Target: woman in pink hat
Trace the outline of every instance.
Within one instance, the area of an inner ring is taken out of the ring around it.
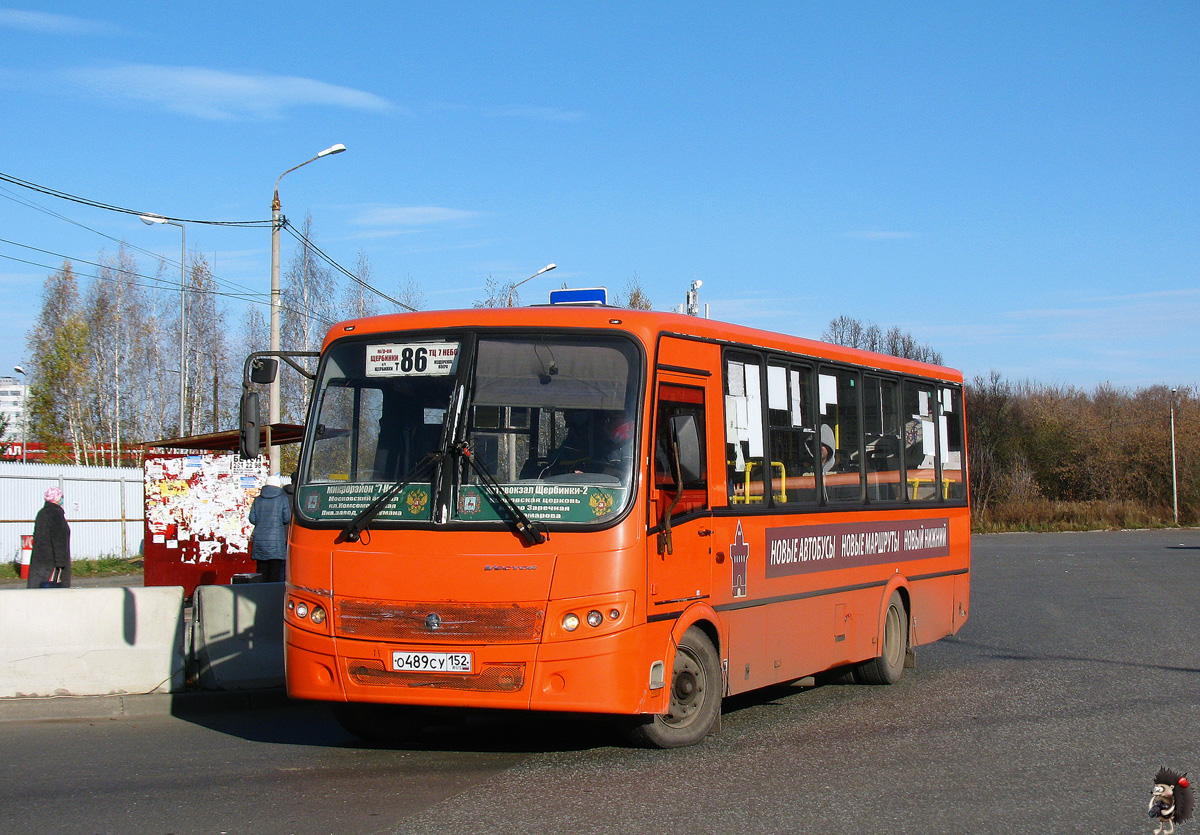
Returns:
[[[70,531],[62,505],[64,496],[61,488],[53,487],[46,491],[44,507],[36,514],[27,588],[35,589],[42,587],[43,583],[51,583],[63,587],[69,587],[71,580]]]

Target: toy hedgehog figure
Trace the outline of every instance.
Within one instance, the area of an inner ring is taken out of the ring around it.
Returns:
[[[1158,823],[1153,835],[1172,835],[1176,822],[1181,823],[1192,819],[1194,808],[1194,795],[1185,773],[1180,773],[1163,766],[1155,774],[1151,801],[1149,805],[1149,816]]]

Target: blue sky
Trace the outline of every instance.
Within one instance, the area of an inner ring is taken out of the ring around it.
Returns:
[[[741,9],[715,3],[380,3],[343,6],[279,2],[176,4],[58,2],[0,6],[0,172],[102,202],[177,217],[225,220],[268,219],[272,186],[281,172],[337,142],[350,149],[286,176],[280,189],[284,213],[297,225],[311,211],[317,245],[349,268],[364,250],[385,294],[411,277],[431,308],[470,307],[489,279],[515,283],[551,261],[558,269],[521,287],[526,304],[561,285],[622,287],[636,273],[657,309],[674,308],[695,278],[714,318],[815,337],[838,315],[904,327],[970,376],[997,370],[1011,379],[1080,386],[1195,385],[1200,304],[1200,3],[757,3]],[[178,259],[178,231],[0,184],[0,238],[87,261],[113,241],[17,202],[29,200],[119,240]],[[0,243],[4,371],[21,361],[47,269],[11,260],[12,256],[57,267],[63,259]],[[202,249],[223,283],[269,292],[269,230],[190,226],[187,245]],[[283,236],[285,265],[295,240]]]

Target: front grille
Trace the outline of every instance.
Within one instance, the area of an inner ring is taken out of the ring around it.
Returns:
[[[354,682],[365,685],[380,685],[417,688],[446,689],[500,692],[516,692],[523,688],[525,663],[516,663],[485,665],[477,675],[431,674],[421,672],[395,671],[387,670],[379,660],[352,660],[347,661],[347,673]]]
[[[339,635],[364,639],[466,642],[511,643],[535,641],[541,636],[545,610],[538,606],[511,604],[398,603],[343,598],[336,601],[335,628]]]

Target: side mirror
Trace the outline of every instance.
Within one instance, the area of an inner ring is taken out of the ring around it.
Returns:
[[[278,360],[260,357],[254,360],[251,365],[251,381],[256,384],[272,384],[276,378],[278,371]]]
[[[683,482],[694,482],[700,479],[703,473],[701,446],[696,418],[691,414],[683,414],[670,417],[669,427],[674,447],[678,450],[680,475]]]
[[[260,456],[260,415],[259,396],[257,392],[250,391],[243,394],[241,401],[239,416],[239,455],[245,459],[253,459]]]

